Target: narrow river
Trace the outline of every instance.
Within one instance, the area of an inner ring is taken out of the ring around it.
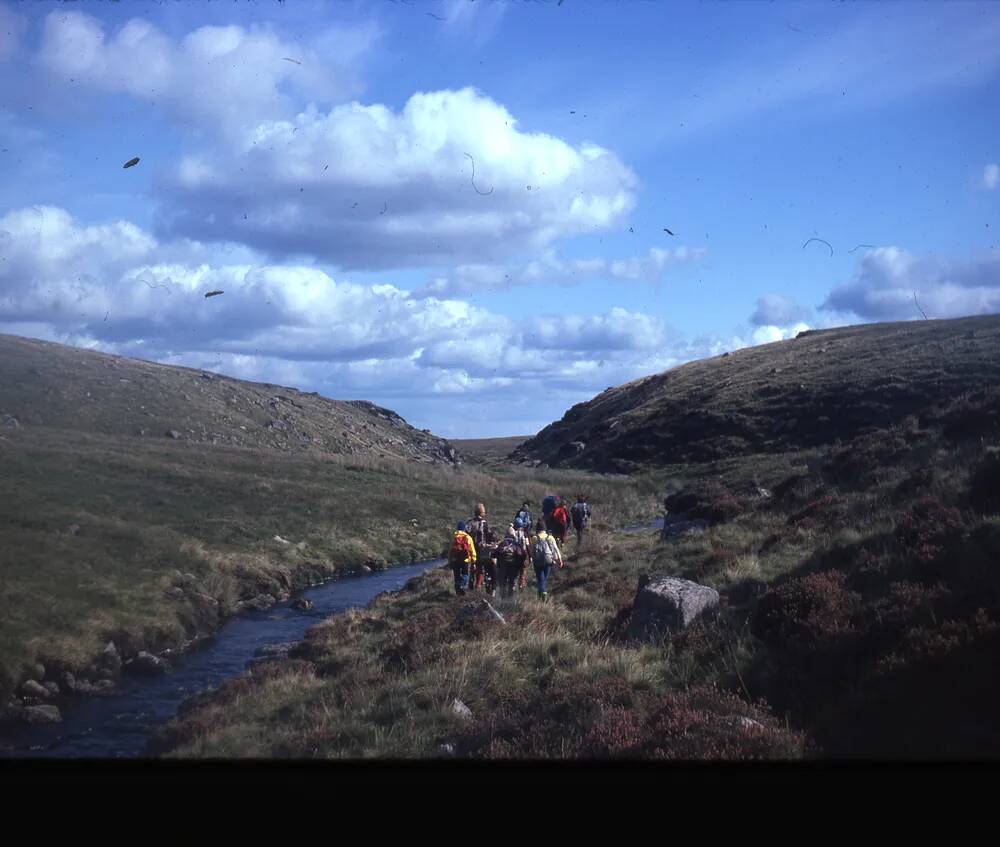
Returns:
[[[187,655],[173,658],[174,670],[154,679],[123,676],[119,690],[109,697],[81,697],[66,707],[62,724],[27,727],[6,734],[0,742],[0,757],[99,758],[130,758],[144,756],[149,737],[156,727],[174,717],[181,702],[197,692],[218,686],[224,679],[242,674],[247,663],[262,646],[302,639],[307,629],[325,618],[366,604],[381,592],[398,590],[411,578],[445,563],[440,559],[409,564],[366,575],[343,577],[305,591],[300,595],[312,601],[314,608],[305,612],[292,609],[290,602],[282,603],[265,612],[248,613],[228,622],[207,645]]]

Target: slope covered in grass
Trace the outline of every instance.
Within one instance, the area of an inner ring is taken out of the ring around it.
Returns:
[[[961,395],[1000,383],[1000,315],[950,320],[873,324],[807,332],[792,340],[753,347],[687,364],[610,389],[589,401],[577,405],[516,450],[515,459],[551,465],[624,472],[682,462],[701,462],[731,456],[814,447],[850,439],[869,428],[893,426],[911,415],[927,415]]]
[[[459,459],[447,441],[415,428],[391,411],[364,401],[338,401],[283,386],[245,381],[187,368],[169,366],[8,335],[0,335],[0,424],[47,427],[119,436],[131,445],[137,438],[156,439],[170,438],[207,444],[264,448],[283,451],[319,450],[325,453],[384,457],[405,460],[452,463]]]

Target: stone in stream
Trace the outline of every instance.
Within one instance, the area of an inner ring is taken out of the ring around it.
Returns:
[[[20,692],[22,696],[27,697],[44,700],[51,699],[53,695],[48,688],[35,680],[30,679],[21,685]]]
[[[62,722],[62,717],[58,708],[53,705],[36,705],[25,707],[23,714],[26,721],[31,724],[45,724],[58,723]]]
[[[714,613],[719,605],[719,594],[715,589],[688,580],[667,576],[645,576],[640,578],[628,630],[628,637],[635,640],[655,642],[667,632],[684,629],[700,617]]]
[[[259,611],[266,611],[275,605],[277,601],[275,597],[269,594],[261,594],[249,600],[243,601],[242,605],[244,609]]]
[[[132,674],[150,676],[157,676],[166,673],[170,668],[169,662],[146,651],[140,651],[136,657],[127,661],[122,668],[124,672]]]
[[[122,664],[121,654],[113,641],[109,641],[98,658],[96,665],[102,670],[116,674],[121,670]]]
[[[266,657],[286,657],[292,649],[298,646],[299,642],[293,641],[288,641],[262,646],[256,650],[254,656],[259,658]]]

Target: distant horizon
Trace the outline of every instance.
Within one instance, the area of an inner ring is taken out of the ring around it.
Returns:
[[[336,400],[352,396],[394,410],[414,426],[450,439],[507,438],[483,432],[536,432],[602,390],[685,363],[819,329],[900,320],[943,319],[1000,312],[1000,111],[1000,6],[994,3],[517,3],[504,0],[269,4],[31,4],[0,2],[0,332],[313,391]]]

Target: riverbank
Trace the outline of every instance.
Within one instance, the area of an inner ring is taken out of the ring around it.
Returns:
[[[438,560],[392,567],[353,577],[343,576],[304,591],[298,602],[282,602],[266,612],[250,612],[229,622],[217,635],[187,654],[172,656],[172,671],[155,677],[123,679],[120,689],[108,697],[82,699],[66,713],[63,724],[22,728],[7,739],[6,749],[0,747],[0,757],[37,758],[131,758],[144,755],[153,728],[173,717],[183,702],[193,694],[210,689],[287,651],[290,645],[298,642],[309,627],[348,608],[364,604],[381,592],[396,590],[411,577],[439,564]]]
[[[524,498],[539,501],[546,492],[542,478],[527,472],[497,478],[474,470],[314,452],[286,453],[218,445],[136,439],[123,452],[116,439],[94,434],[22,426],[5,434],[0,449],[0,710],[6,721],[22,719],[29,708],[35,720],[58,719],[55,709],[80,697],[112,694],[124,669],[159,673],[157,658],[173,656],[243,611],[265,610],[307,586],[370,563],[377,568],[390,561],[413,561],[440,555],[457,516],[468,517],[475,501],[486,498],[494,509],[512,514]],[[582,481],[603,496],[633,502],[635,481],[568,472],[549,479],[571,491]]]

